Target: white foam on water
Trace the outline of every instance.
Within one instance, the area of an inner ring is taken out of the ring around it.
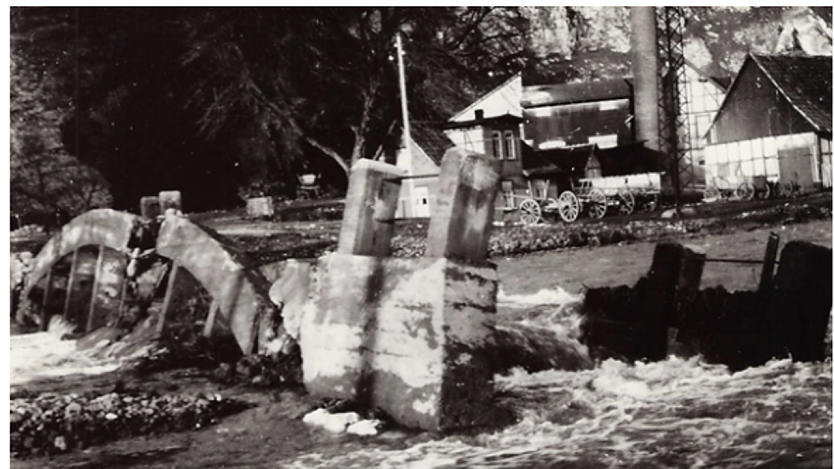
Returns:
[[[76,340],[61,340],[62,336],[71,331],[72,326],[57,318],[51,321],[48,332],[41,332],[11,336],[10,345],[10,384],[14,386],[21,385],[39,378],[47,378],[77,374],[93,375],[105,373],[115,370],[120,365],[122,361],[94,359],[92,355],[96,348],[83,352],[76,351]]]
[[[339,455],[308,454],[291,462],[290,467],[457,467],[480,468],[547,467],[562,463],[593,467],[628,467],[641,462],[650,467],[750,467],[813,448],[830,448],[832,428],[831,363],[794,363],[788,360],[775,360],[761,366],[732,374],[726,367],[701,363],[700,358],[684,359],[673,357],[660,362],[628,364],[609,359],[593,370],[574,372],[554,370],[531,374],[517,369],[496,379],[497,387],[507,394],[506,404],[517,410],[520,420],[510,427],[473,436],[452,436],[422,443],[403,449],[362,449]]]
[[[583,297],[571,293],[558,286],[556,289],[542,289],[535,293],[531,294],[508,294],[500,287],[497,294],[497,301],[499,306],[518,307],[523,307],[547,305],[565,305],[578,302]]]

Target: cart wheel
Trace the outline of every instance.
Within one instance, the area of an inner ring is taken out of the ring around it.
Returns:
[[[717,200],[722,198],[721,191],[715,186],[707,186],[704,191],[703,199],[710,200]]]
[[[734,194],[738,199],[745,200],[752,200],[755,194],[754,188],[747,182],[742,182],[735,190]]]
[[[757,190],[757,197],[761,199],[767,199],[771,198],[771,188],[769,183],[765,182],[764,186],[761,189]]]
[[[575,194],[571,191],[565,191],[560,194],[558,201],[558,208],[560,216],[565,222],[570,223],[576,220],[580,211],[580,205],[579,200]]]
[[[794,194],[794,190],[793,183],[789,182],[785,183],[780,183],[780,194],[781,196],[786,198],[790,197]]]
[[[622,189],[618,191],[618,196],[620,200],[620,204],[619,209],[620,213],[625,215],[629,215],[633,213],[635,208],[635,198],[631,191],[627,189]]]
[[[524,199],[519,206],[520,219],[524,225],[531,225],[540,221],[541,217],[541,207],[534,199]]]
[[[605,194],[599,188],[594,188],[589,191],[588,196],[588,211],[591,218],[598,219],[603,218],[607,210],[607,203]]]
[[[791,185],[791,190],[792,188],[791,194],[793,197],[797,197],[801,195],[803,192],[803,185],[797,182],[792,182]]]

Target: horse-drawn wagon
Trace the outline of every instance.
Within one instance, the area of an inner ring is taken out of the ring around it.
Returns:
[[[628,215],[632,213],[638,208],[652,210],[657,207],[660,191],[660,173],[642,173],[632,175],[585,178],[580,179],[575,183],[571,180],[571,188],[562,191],[556,199],[547,197],[549,181],[544,181],[544,190],[534,190],[529,182],[528,195],[518,205],[519,218],[526,226],[540,222],[546,214],[557,214],[567,223],[574,222],[584,212],[593,219],[602,219],[611,208],[621,214]]]

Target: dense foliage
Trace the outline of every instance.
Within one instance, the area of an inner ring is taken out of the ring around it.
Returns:
[[[394,37],[403,36],[410,118],[415,126],[430,126],[449,118],[481,93],[514,74],[523,71],[526,83],[551,83],[627,75],[630,27],[626,8],[557,7],[329,8],[61,8],[24,7],[11,9],[12,201],[14,211],[61,211],[71,215],[102,204],[135,210],[139,197],[167,189],[181,189],[188,211],[237,206],[241,197],[256,195],[295,196],[298,173],[321,173],[326,184],[343,191],[348,167],[359,158],[391,156],[398,145],[401,124]],[[720,9],[692,8],[688,44],[701,65],[711,63],[719,72],[749,48],[773,47],[780,34],[777,24],[788,9],[748,8]],[[830,7],[809,13],[830,24]]]
[[[358,157],[377,157],[397,146],[400,124],[395,47],[395,35],[402,34],[406,54],[411,118],[417,123],[442,121],[483,89],[521,69],[529,23],[517,8],[262,8],[232,9],[15,8],[12,12],[13,181],[22,211],[35,207],[31,201],[43,199],[50,210],[70,203],[59,201],[70,188],[85,188],[68,211],[76,212],[109,202],[108,187],[117,208],[134,208],[139,197],[174,188],[183,190],[189,210],[237,205],[240,195],[294,195],[297,174],[308,171],[322,173],[331,184],[344,189],[346,170]],[[58,177],[56,167],[64,169],[76,165],[87,179]],[[40,180],[52,176],[51,185]]]

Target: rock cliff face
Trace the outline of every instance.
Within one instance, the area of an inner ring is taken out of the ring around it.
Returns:
[[[737,72],[747,52],[762,53],[778,53],[800,51],[810,54],[832,55],[831,8],[789,7],[688,7],[688,23],[685,35],[685,54],[688,59],[714,76],[731,76]],[[568,81],[608,78],[630,74],[630,42],[631,28],[627,7],[549,7],[545,8],[528,8],[526,12],[532,24],[531,48],[539,57],[558,57],[555,67],[571,67],[570,73],[564,73]]]

